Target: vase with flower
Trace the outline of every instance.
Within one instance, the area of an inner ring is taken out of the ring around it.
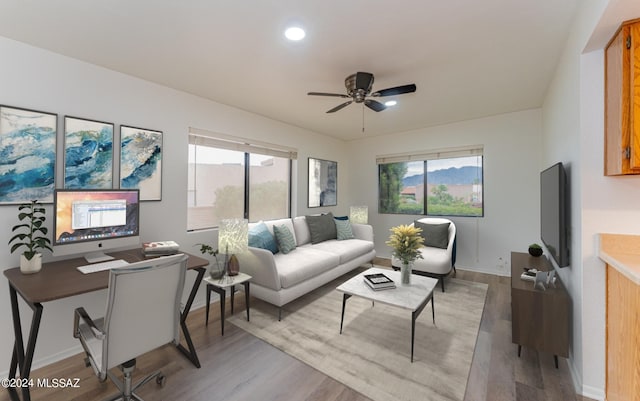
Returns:
[[[400,225],[389,229],[392,233],[386,243],[389,246],[393,248],[392,254],[402,262],[401,271],[401,285],[409,285],[411,281],[411,268],[414,261],[423,257],[419,249],[423,246],[424,238],[419,234],[423,231],[421,229],[412,225]]]

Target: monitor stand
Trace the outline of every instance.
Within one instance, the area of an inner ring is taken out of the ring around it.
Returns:
[[[115,259],[114,257],[104,254],[106,253],[100,252],[95,252],[87,254],[84,257],[88,263],[96,263]]]

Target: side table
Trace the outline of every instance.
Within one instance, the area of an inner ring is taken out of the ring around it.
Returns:
[[[216,279],[209,277],[202,279],[207,283],[206,290],[206,325],[208,325],[211,291],[216,292],[220,298],[220,308],[221,330],[222,335],[224,335],[225,309],[226,291],[227,287],[231,289],[231,313],[234,314],[234,300],[235,286],[241,284],[244,286],[247,320],[249,322],[250,296],[250,281],[252,277],[246,273],[239,272],[238,275],[227,278],[226,276],[221,279]]]

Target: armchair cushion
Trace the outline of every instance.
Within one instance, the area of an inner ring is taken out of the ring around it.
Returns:
[[[450,223],[434,224],[429,224],[423,223],[419,221],[415,221],[414,224],[417,227],[422,229],[421,235],[424,239],[424,245],[428,247],[433,247],[445,249],[449,246],[449,227]]]

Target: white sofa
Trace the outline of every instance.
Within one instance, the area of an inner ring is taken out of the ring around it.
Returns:
[[[351,224],[355,239],[338,240],[332,239],[315,244],[311,244],[311,234],[304,216],[292,218],[264,221],[272,235],[274,225],[285,225],[295,237],[296,249],[286,254],[279,252],[274,254],[268,249],[249,247],[249,252],[237,255],[241,271],[252,276],[251,285],[251,295],[279,307],[279,320],[281,316],[282,306],[303,295],[368,262],[372,262],[375,256],[372,226],[360,224]],[[251,223],[250,229],[257,223]]]
[[[423,259],[415,259],[413,266],[413,273],[424,275],[440,279],[442,292],[445,292],[444,277],[448,276],[453,268],[455,273],[456,247],[456,227],[453,221],[445,218],[436,218],[428,217],[416,220],[423,224],[429,224],[437,226],[444,224],[448,224],[448,236],[445,248],[426,246],[419,248]],[[394,256],[392,258],[392,268],[399,269],[402,262]],[[411,227],[415,224],[411,222]]]

